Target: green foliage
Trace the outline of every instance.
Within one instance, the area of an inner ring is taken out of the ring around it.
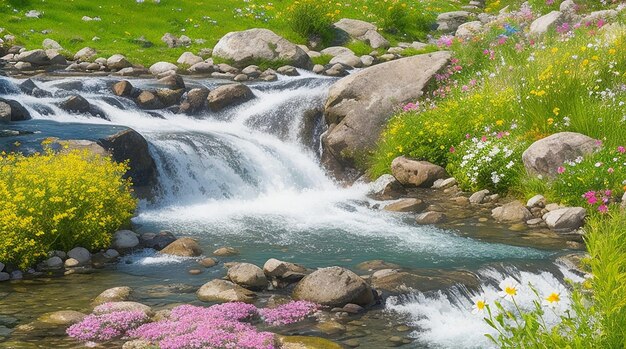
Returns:
[[[293,31],[305,39],[309,39],[315,37],[321,38],[325,41],[330,41],[332,34],[333,15],[330,6],[325,1],[309,0],[299,0],[294,2],[291,6],[287,8],[287,16],[290,27]]]
[[[507,6],[511,8],[519,8],[522,3],[527,2],[535,12],[542,14],[546,14],[552,11],[559,10],[562,0],[546,1],[548,0],[487,0],[486,5],[485,12],[492,13],[496,13]],[[599,10],[603,10],[610,6],[618,3],[618,1],[585,0],[574,1],[579,8],[579,13],[584,13]]]
[[[27,268],[43,258],[52,250],[68,250],[79,245],[89,249],[97,249],[109,246],[112,233],[123,225],[128,224],[136,207],[136,200],[132,197],[130,180],[122,179],[128,165],[114,163],[111,159],[83,151],[73,151],[56,153],[48,149],[44,153],[28,156],[0,153],[0,236],[0,261],[14,264],[21,268]]]
[[[505,193],[513,186],[523,168],[521,156],[527,145],[524,141],[505,132],[497,132],[496,135],[485,136],[481,139],[473,137],[461,142],[459,146],[450,150],[447,172],[454,174],[461,188],[465,190],[477,191],[483,189],[488,189],[495,192]]]
[[[383,31],[391,33],[397,33],[405,31],[410,24],[410,18],[407,9],[408,6],[405,0],[390,0],[388,1],[379,2],[373,7],[374,13],[378,18],[377,24]]]
[[[317,64],[324,65],[324,66],[330,63],[330,62],[333,58],[333,56],[329,55],[320,55],[322,56],[312,58],[312,60],[313,64]]]
[[[611,207],[611,213],[607,215],[595,214],[587,223],[585,238],[589,254],[588,263],[594,275],[590,282],[593,293],[593,301],[595,313],[600,329],[596,335],[596,348],[623,348],[626,344],[626,212],[618,212],[618,207]]]
[[[564,204],[579,206],[587,201],[583,198],[584,194],[590,192],[604,192],[608,189],[612,194],[607,196],[621,197],[626,189],[626,154],[624,148],[620,146],[619,148],[609,147],[605,147],[591,155],[584,158],[580,157],[574,161],[569,161],[560,168],[556,180],[551,183],[550,190],[554,197],[558,197],[560,202]]]

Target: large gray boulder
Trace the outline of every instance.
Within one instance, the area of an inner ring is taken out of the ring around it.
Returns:
[[[27,109],[22,106],[18,101],[0,98],[0,121],[22,121],[26,120],[31,119],[31,116]]]
[[[296,280],[302,279],[307,272],[306,268],[300,265],[271,258],[272,259],[267,260],[263,267],[263,271],[267,277],[279,279],[292,279],[290,280],[298,279]]]
[[[355,159],[363,156],[373,149],[389,119],[402,105],[415,100],[422,95],[422,91],[432,79],[449,61],[450,53],[444,51],[410,57],[376,65],[345,77],[331,86],[325,107],[325,116],[329,129],[323,139],[324,151],[322,160],[327,167],[337,175],[348,169],[355,167]]]
[[[550,229],[561,232],[569,232],[574,231],[582,227],[587,214],[585,209],[581,207],[567,207],[548,212],[542,217]]]
[[[230,60],[239,67],[242,68],[254,63],[259,60],[276,61],[281,61],[300,68],[309,68],[312,64],[311,59],[304,50],[268,29],[260,29],[256,28],[243,31],[231,32],[222,37],[213,50],[213,56]]]
[[[435,165],[426,161],[418,161],[401,156],[394,159],[391,165],[391,170],[394,177],[404,186],[427,187],[431,187],[436,180],[446,178],[448,177],[447,173],[441,166]]]
[[[136,234],[129,230],[122,230],[115,232],[112,243],[112,247],[118,250],[125,250],[134,248],[139,244],[139,240]]]
[[[579,133],[567,132],[562,132],[551,135],[535,142],[523,153],[522,157],[524,165],[527,171],[534,174],[545,176],[556,176],[558,167],[562,166],[567,161],[572,161],[579,157],[593,153],[599,146],[598,142],[594,139]]]
[[[531,24],[529,34],[537,36],[545,34],[548,30],[556,28],[559,25],[566,19],[563,13],[559,11],[553,11],[549,13],[534,20]]]
[[[365,42],[375,49],[382,48],[388,48],[390,44],[377,30],[376,26],[367,22],[353,19],[343,18],[334,24],[335,27],[349,35],[352,39]]]
[[[256,298],[256,294],[249,290],[231,282],[225,280],[215,279],[205,284],[198,290],[196,294],[199,300],[206,302],[238,302],[253,303]]]
[[[30,63],[34,65],[46,65],[50,63],[50,59],[44,50],[40,49],[22,52],[16,57],[16,61]]]
[[[112,70],[120,70],[124,68],[132,67],[132,65],[126,58],[126,57],[120,54],[117,54],[113,55],[107,59],[107,67]]]
[[[532,218],[532,214],[531,213],[524,204],[519,201],[514,201],[501,206],[496,208],[492,210],[492,216],[496,221],[504,223],[514,223],[525,222]]]
[[[157,75],[171,71],[177,72],[178,68],[175,64],[174,64],[167,62],[158,62],[149,67],[150,74]]]
[[[240,83],[234,83],[236,84],[223,85],[209,92],[207,100],[209,108],[215,112],[221,111],[227,107],[235,106],[250,100],[254,98],[254,94],[249,87]]]
[[[460,25],[468,21],[470,17],[470,13],[466,11],[453,11],[439,14],[436,21],[438,26],[437,30],[448,33],[454,33],[458,29]]]
[[[318,270],[302,279],[296,286],[291,296],[297,300],[305,300],[328,306],[341,307],[349,303],[352,303],[364,306],[372,304],[374,300],[373,292],[369,285],[360,277],[353,272],[344,268],[338,267],[331,267]]]
[[[267,279],[262,269],[254,264],[248,263],[237,263],[229,269],[227,273],[227,277],[233,282],[243,287],[254,290],[259,290],[265,288],[267,285]]]
[[[150,198],[152,191],[156,186],[157,182],[157,174],[156,165],[150,153],[148,143],[142,135],[131,129],[127,129],[105,138],[99,139],[98,144],[108,151],[116,162],[123,162],[128,160],[130,168],[124,176],[132,178],[132,182],[137,196],[141,198]]]

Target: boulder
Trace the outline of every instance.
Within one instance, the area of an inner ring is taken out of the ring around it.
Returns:
[[[31,116],[27,109],[22,106],[18,101],[0,98],[0,121],[22,121],[26,120],[31,119]]]
[[[543,219],[551,230],[562,232],[569,232],[574,231],[582,227],[587,214],[586,210],[581,207],[567,207],[548,212],[543,217]]]
[[[431,187],[436,180],[449,177],[446,172],[442,167],[423,161],[413,160],[402,156],[392,160],[391,168],[393,176],[404,186],[427,187]]]
[[[132,67],[132,65],[126,58],[126,57],[120,54],[115,54],[107,59],[106,64],[109,69],[114,70],[118,70],[129,67]]]
[[[219,248],[213,252],[213,255],[218,256],[232,256],[240,254],[238,253],[240,252],[236,249],[232,247],[222,247],[220,248]]]
[[[180,42],[179,38],[175,36],[170,33],[166,33],[162,36],[161,41],[163,42],[170,48],[174,48],[178,47],[182,45]]]
[[[108,151],[116,162],[123,162],[129,160],[130,167],[125,176],[132,178],[132,180],[136,195],[141,198],[148,198],[151,190],[155,187],[157,182],[156,177],[156,165],[150,153],[148,144],[144,137],[132,129],[127,129],[105,138],[99,139],[98,144]]]
[[[210,92],[207,99],[209,108],[215,112],[221,111],[227,107],[230,107],[238,105],[248,101],[254,98],[254,95],[250,88],[245,85],[238,83],[232,84],[220,86]]]
[[[238,302],[253,303],[256,298],[256,294],[249,290],[229,281],[217,279],[215,279],[205,284],[198,290],[196,294],[199,300],[206,302]]]
[[[155,315],[150,306],[145,305],[137,302],[125,301],[117,301],[115,302],[108,302],[98,306],[94,309],[93,314],[100,315],[123,311],[140,311],[149,316]]]
[[[91,253],[86,249],[82,247],[75,247],[67,253],[67,257],[75,259],[80,265],[84,265],[90,261],[91,257]]]
[[[179,89],[175,90],[167,88],[162,88],[155,91],[156,95],[165,108],[175,105],[179,103],[184,93],[184,89]]]
[[[149,70],[151,74],[156,75],[172,71],[176,72],[179,68],[177,66],[171,63],[167,62],[157,62],[150,66]]]
[[[484,202],[488,194],[490,194],[490,191],[486,189],[473,193],[469,198],[469,202],[472,204],[480,204]]]
[[[64,110],[71,113],[89,113],[91,106],[89,102],[83,97],[79,95],[71,96],[64,101],[59,104],[59,107]]]
[[[259,60],[274,61],[283,61],[298,68],[309,68],[312,66],[311,59],[304,50],[268,29],[257,29],[259,28],[236,32],[231,32],[222,37],[213,49],[213,56],[225,59],[230,60],[236,65],[241,68],[254,63]]]
[[[525,167],[528,172],[533,174],[552,177],[556,176],[558,167],[562,166],[567,161],[572,161],[579,157],[591,154],[600,147],[597,141],[592,138],[578,133],[568,132],[560,132],[534,142],[522,155],[522,159]]]
[[[563,13],[559,11],[553,11],[536,19],[531,23],[530,28],[529,34],[537,36],[542,35],[548,32],[548,30],[556,28],[559,25],[566,19]]]
[[[179,113],[183,113],[189,115],[194,115],[207,108],[207,99],[210,91],[206,88],[194,88],[188,92],[186,96],[181,103],[179,109]]]
[[[454,33],[458,29],[460,25],[467,22],[471,14],[466,11],[453,11],[439,14],[436,20],[437,24],[437,30],[448,33]]]
[[[277,69],[277,73],[288,76],[296,76],[300,75],[295,67],[287,65],[285,66],[280,67]]]
[[[50,269],[55,270],[53,269],[58,269],[62,268],[64,264],[63,260],[59,257],[58,256],[54,256],[49,258],[45,261],[45,265],[46,269]]]
[[[329,267],[320,269],[305,277],[297,284],[292,294],[292,298],[299,300],[304,300],[332,307],[342,307],[348,303],[352,303],[364,306],[370,305],[375,301],[373,292],[369,285],[360,277],[351,271],[340,267]]]
[[[267,286],[267,279],[262,269],[254,264],[246,263],[238,263],[232,267],[228,269],[227,276],[231,281],[239,285],[249,289],[256,290],[261,290]]]
[[[182,64],[186,65],[190,67],[194,65],[205,61],[202,57],[196,55],[191,52],[185,52],[178,58],[177,62],[178,64]]]
[[[58,52],[57,50],[49,49],[45,51],[50,61],[49,63],[52,65],[67,65],[67,61],[65,57]]]
[[[492,216],[496,221],[504,223],[512,223],[525,222],[531,219],[532,215],[528,209],[519,201],[513,201],[500,207],[498,207],[492,210]]]
[[[466,38],[474,36],[482,31],[483,25],[481,21],[472,21],[470,22],[464,23],[460,25],[456,31],[456,36],[459,37]]]
[[[176,237],[172,233],[168,231],[162,231],[158,233],[145,233],[140,236],[140,241],[142,245],[147,248],[151,248],[159,251],[163,249],[175,241],[176,241]]]
[[[307,272],[306,268],[300,265],[288,262],[282,261],[273,258],[268,260],[267,260],[263,267],[263,271],[267,277],[281,279],[291,279],[298,280],[304,277]]]
[[[167,88],[174,90],[181,89],[185,89],[185,85],[184,80],[181,75],[175,74],[170,74],[159,79],[158,81],[158,85]]]
[[[85,47],[77,52],[74,56],[74,60],[77,61],[88,61],[92,58],[98,53],[95,49],[89,47]]]
[[[527,201],[527,202],[526,206],[531,208],[536,207],[542,208],[546,206],[546,200],[544,196],[540,195],[536,195]]]
[[[428,54],[414,56],[376,65],[345,77],[331,86],[325,106],[325,118],[329,129],[323,138],[324,151],[322,160],[327,167],[337,175],[355,166],[355,159],[361,157],[374,148],[388,120],[397,110],[398,106],[415,100],[422,95],[422,91],[432,79],[449,61],[450,52],[436,52]]]
[[[357,56],[353,54],[341,54],[343,55],[338,55],[332,58],[329,63],[330,64],[334,65],[335,64],[340,64],[346,66],[356,68],[361,68],[363,63],[362,63],[361,59]]]
[[[123,80],[116,83],[112,86],[112,91],[116,96],[125,97],[129,97],[131,96],[133,91],[133,87],[131,83],[127,80]]]
[[[160,251],[162,254],[166,254],[183,257],[196,257],[202,255],[202,250],[196,240],[187,237],[183,237],[178,239],[170,244]]]
[[[83,320],[86,316],[86,315],[77,311],[67,310],[62,310],[44,314],[37,319],[44,323],[61,326],[69,326],[79,322]]]
[[[47,65],[50,63],[50,59],[44,50],[40,49],[35,49],[37,50],[25,51],[19,54],[16,58],[17,61],[22,62],[30,63],[34,65]]]
[[[44,50],[53,49],[51,50],[56,50],[58,51],[63,50],[63,47],[56,41],[52,39],[48,38],[47,38],[43,40],[42,46]]]
[[[35,97],[41,98],[52,97],[52,93],[48,91],[43,90],[37,86],[33,80],[31,79],[27,79],[19,85],[20,90],[24,93]]]
[[[398,212],[420,212],[424,210],[428,205],[420,199],[412,198],[406,198],[408,199],[403,199],[388,205],[383,208],[387,211]]]
[[[346,33],[352,39],[365,42],[375,49],[382,48],[388,48],[390,44],[377,30],[376,26],[368,22],[352,19],[344,18],[335,23],[334,22],[334,27]]]
[[[213,64],[205,62],[201,62],[193,65],[189,68],[186,70],[190,73],[195,74],[211,74],[211,73],[215,72],[215,67]]]
[[[117,287],[108,289],[104,291],[97,296],[93,302],[95,306],[106,303],[113,302],[127,301],[131,298],[132,292],[132,288],[125,286]]]
[[[443,179],[439,179],[434,182],[432,188],[435,189],[445,189],[450,188],[456,185],[457,185],[457,181],[455,178],[451,177],[449,178]]]
[[[150,110],[160,109],[164,108],[164,105],[155,93],[151,91],[143,90],[137,97],[135,101],[139,107],[143,109]]]
[[[115,233],[113,237],[112,247],[118,250],[123,250],[135,248],[139,244],[139,240],[136,234],[129,230],[120,230]]]
[[[584,17],[582,19],[582,23],[595,22],[601,20],[607,21],[608,20],[614,19],[618,17],[619,13],[617,10],[613,10],[609,9],[610,10],[605,10],[595,11],[590,13]]]
[[[396,178],[389,174],[386,174],[381,176],[375,181],[370,185],[370,193],[375,199],[380,200],[393,200],[399,198],[407,192]]]
[[[441,212],[429,211],[428,212],[424,212],[417,215],[416,218],[416,222],[417,224],[428,225],[439,224],[445,222],[447,218],[445,214]]]

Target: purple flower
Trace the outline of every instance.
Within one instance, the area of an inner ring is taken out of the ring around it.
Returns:
[[[299,322],[319,309],[319,305],[317,304],[305,301],[295,301],[277,307],[272,309],[268,308],[259,310],[261,316],[265,322],[273,326],[284,325]]]

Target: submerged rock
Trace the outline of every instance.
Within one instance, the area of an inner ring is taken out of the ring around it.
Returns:
[[[360,277],[351,271],[340,267],[331,267],[317,270],[304,278],[297,284],[292,294],[293,298],[299,300],[305,300],[328,306],[343,306],[348,303],[352,303],[364,306],[371,305],[375,301],[373,292],[369,285]]]
[[[68,326],[80,322],[87,316],[82,313],[77,311],[67,310],[62,310],[44,314],[37,319],[44,323],[55,325],[64,326]]]
[[[160,251],[163,254],[167,254],[176,256],[187,257],[194,257],[202,255],[202,250],[196,240],[187,237],[183,237],[176,240]]]
[[[384,210],[388,211],[397,212],[420,212],[424,210],[427,206],[425,202],[420,199],[412,198],[404,199],[395,202],[390,204],[384,207]]]
[[[256,298],[256,294],[249,290],[229,281],[216,279],[203,285],[197,292],[197,296],[199,300],[207,302],[238,302],[253,303]]]
[[[213,255],[218,256],[232,256],[240,254],[238,253],[240,252],[236,249],[232,247],[222,247],[220,248],[219,248],[213,252]]]
[[[22,121],[31,119],[31,116],[27,109],[22,106],[18,101],[0,98],[0,121]]]
[[[440,212],[428,211],[430,212],[425,212],[420,214],[416,216],[416,223],[426,225],[430,225],[444,223],[447,218],[445,214],[441,212]]]

